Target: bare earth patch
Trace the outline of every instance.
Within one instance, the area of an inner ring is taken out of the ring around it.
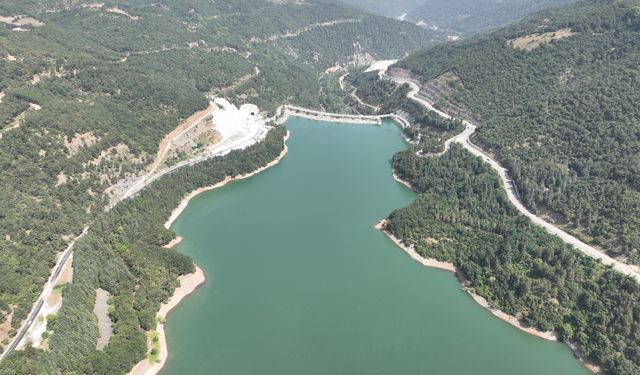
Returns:
[[[111,8],[105,9],[106,12],[123,15],[134,21],[138,20],[140,18],[137,16],[132,16],[130,15],[125,11],[124,10],[117,7],[113,7]]]
[[[108,344],[109,340],[113,333],[112,328],[112,323],[108,313],[109,308],[108,303],[109,293],[102,289],[96,289],[96,299],[93,312],[98,319],[99,337],[97,341],[96,348],[97,350],[101,350]]]
[[[0,324],[0,343],[3,339],[4,340],[9,338],[9,332],[11,329],[11,325],[13,312],[11,312],[11,313],[7,315],[4,322]]]
[[[2,139],[3,135],[4,134],[12,130],[19,128],[23,122],[27,115],[28,110],[23,112],[15,117],[13,122],[8,126],[3,129],[0,129],[0,139]],[[29,110],[34,110],[36,111],[41,109],[42,107],[40,105],[33,103],[29,103]]]
[[[84,8],[95,9],[99,9],[103,7],[104,5],[104,3],[93,3],[91,4],[82,4],[81,7]]]
[[[60,304],[61,305],[63,300],[61,292],[58,290],[54,290],[49,296],[47,300],[47,304],[50,306],[56,306]]]
[[[30,17],[24,17],[22,18],[16,19],[15,24],[22,26],[28,25],[34,27],[40,27],[45,25],[45,23]]]
[[[55,68],[55,70],[50,70],[52,69],[45,70],[40,73],[33,75],[30,82],[33,86],[34,85],[38,83],[42,80],[46,78],[56,77],[57,78],[61,78],[65,76],[66,72],[63,66],[58,68]]]
[[[85,147],[89,147],[95,144],[99,140],[92,132],[81,133],[75,133],[74,137],[70,139],[65,135],[64,140],[64,145],[68,152],[70,157],[78,153],[81,149]]]
[[[26,116],[27,112],[23,112],[19,115],[15,117],[14,121],[6,128],[5,129],[4,128],[5,132],[15,129],[19,128],[24,120]]]
[[[205,119],[214,108],[214,104],[210,102],[210,105],[205,109],[194,114],[186,119],[164,137],[159,144],[155,162],[152,170],[156,168],[163,160],[171,145],[174,140]]]
[[[63,170],[57,176],[57,178],[56,187],[60,186],[66,183],[68,179],[68,177]]]
[[[129,149],[128,145],[121,143],[102,151],[99,156],[92,160],[88,162],[88,165],[98,166],[99,165],[106,161],[109,162],[113,160],[125,160],[132,164],[139,164],[143,162],[142,157],[137,157]]]
[[[507,41],[507,45],[512,48],[524,50],[531,51],[537,48],[543,44],[548,44],[552,41],[570,37],[577,34],[573,32],[570,28],[564,28],[554,32],[550,32],[539,34],[532,34],[518,38]]]
[[[45,25],[45,23],[40,21],[33,18],[20,15],[15,16],[0,16],[0,22],[11,25],[16,26],[23,26],[40,27]]]

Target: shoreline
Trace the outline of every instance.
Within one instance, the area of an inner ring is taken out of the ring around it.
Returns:
[[[456,269],[453,263],[439,261],[435,259],[431,258],[425,258],[418,254],[414,249],[403,244],[402,241],[386,230],[384,229],[384,225],[388,222],[385,218],[374,225],[374,228],[384,234],[397,246],[407,254],[410,258],[424,266],[432,268],[440,269],[454,273],[456,273]]]
[[[204,192],[222,187],[231,182],[248,178],[253,176],[279,163],[288,152],[288,148],[286,144],[290,134],[288,131],[283,141],[285,143],[282,151],[277,158],[273,160],[264,166],[257,169],[252,172],[246,174],[233,177],[228,176],[222,181],[210,186],[198,188],[186,196],[172,212],[170,216],[164,224],[165,229],[169,229],[171,226],[184,210],[187,206],[191,199]]]
[[[156,329],[159,347],[158,360],[154,363],[149,362],[148,358],[145,358],[136,364],[128,373],[128,375],[157,375],[163,367],[168,357],[168,349],[165,332],[165,321],[168,314],[185,298],[205,283],[206,279],[205,275],[202,269],[195,264],[195,272],[190,274],[184,275],[178,278],[180,285],[174,291],[174,293],[167,303],[163,303],[156,315],[158,323]],[[169,229],[171,225],[184,210],[187,206],[190,200],[201,193],[224,186],[228,183],[233,181],[245,179],[255,175],[279,163],[289,151],[286,143],[290,135],[288,131],[283,139],[284,145],[283,149],[279,155],[273,160],[264,166],[257,169],[249,173],[233,177],[228,176],[222,181],[214,185],[197,189],[186,196],[172,213],[168,220],[164,224],[165,228]],[[182,241],[182,237],[178,236],[163,247],[169,249],[175,246]],[[152,345],[148,341],[148,348]]]
[[[531,327],[524,326],[517,318],[491,306],[485,299],[464,286],[464,280],[460,278],[462,276],[458,269],[451,262],[444,262],[431,258],[424,258],[415,251],[412,246],[406,246],[402,241],[383,228],[388,220],[384,219],[377,223],[374,227],[386,236],[395,244],[414,260],[426,267],[440,269],[454,273],[460,282],[463,290],[471,296],[474,301],[487,310],[494,316],[516,328],[528,334],[550,341],[558,341],[558,338],[554,332],[543,332]]]
[[[175,289],[174,293],[168,302],[162,304],[156,315],[157,323],[156,329],[159,347],[158,360],[152,364],[146,357],[136,364],[128,373],[128,375],[156,375],[164,366],[168,357],[168,348],[164,329],[166,317],[183,299],[192,293],[205,283],[206,279],[205,275],[201,268],[195,265],[195,272],[190,274],[184,275],[178,278],[180,285]]]
[[[182,242],[183,238],[180,236],[176,236],[175,238],[165,245],[163,247],[166,249],[170,249],[176,246],[180,243]]]

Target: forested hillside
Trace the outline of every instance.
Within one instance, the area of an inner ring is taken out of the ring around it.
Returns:
[[[208,106],[207,94],[222,95],[238,105],[250,101],[269,113],[284,102],[313,107],[320,107],[318,76],[336,63],[365,63],[372,59],[398,57],[431,44],[432,35],[416,26],[368,14],[333,1],[199,0],[167,0],[156,2],[141,0],[108,1],[104,3],[64,0],[3,0],[0,5],[0,324],[9,321],[9,330],[0,335],[0,348],[5,346],[27,314],[47,277],[56,255],[107,206],[107,191],[120,181],[140,174],[154,159],[160,140],[183,119]],[[169,274],[166,285],[173,286],[176,278]],[[171,288],[167,288],[156,300],[160,301]]]
[[[640,132],[640,42],[640,1],[634,0],[585,1],[557,10],[545,11],[499,31],[461,43],[438,46],[410,57],[398,64],[420,78],[427,88],[425,95],[435,96],[444,108],[462,108],[464,113],[471,113],[480,127],[475,142],[493,153],[511,172],[527,206],[533,211],[614,255],[634,263],[640,263]]]
[[[74,281],[64,289],[64,303],[59,313],[55,328],[48,341],[48,350],[29,349],[15,352],[0,364],[0,374],[102,374],[107,375],[124,374],[147,355],[146,331],[156,328],[155,315],[161,304],[169,298],[177,286],[177,276],[192,272],[194,267],[190,258],[175,251],[163,248],[175,235],[162,225],[185,195],[199,187],[208,186],[221,182],[225,177],[246,174],[269,163],[280,154],[284,146],[285,128],[279,127],[271,130],[265,140],[246,149],[208,160],[198,165],[182,169],[161,179],[146,189],[141,194],[118,205],[111,211],[97,217],[88,235],[77,242],[74,257]],[[95,350],[98,333],[97,324],[93,309],[97,287],[109,291],[112,309],[110,315],[114,325],[114,333],[104,350]]]
[[[344,0],[345,2],[363,7],[377,13],[392,17],[399,17],[403,15],[405,20],[438,30],[438,32],[447,35],[455,35],[470,36],[474,34],[503,26],[543,9],[576,1],[574,0],[454,0],[445,1],[439,0],[404,0],[393,2],[381,0]]]
[[[376,72],[353,72],[346,77],[347,84],[356,90],[354,94],[358,96],[369,107],[361,105],[353,99],[348,103],[360,113],[381,115],[386,114],[396,114],[405,119],[411,125],[404,128],[403,132],[406,138],[416,142],[418,151],[424,154],[443,152],[444,141],[461,132],[465,128],[460,120],[445,120],[435,113],[427,111],[421,104],[406,98],[410,88],[406,85],[400,86],[390,81],[380,80]]]
[[[506,25],[528,15],[544,9],[569,3],[576,0],[506,0],[502,1],[490,0],[457,0],[444,2],[437,0],[425,0],[420,6],[412,10],[406,17],[410,20],[416,22],[424,21],[429,25],[435,26],[446,31],[455,32],[468,36]]]
[[[602,368],[607,374],[632,375],[640,373],[640,288],[636,281],[604,266],[598,261],[584,256],[517,213],[507,197],[499,177],[488,164],[470,154],[457,144],[443,156],[427,158],[416,156],[412,149],[393,156],[393,166],[396,174],[409,183],[420,193],[417,199],[411,206],[395,211],[390,215],[386,229],[425,257],[451,262],[460,270],[465,285],[503,311],[542,331],[554,330],[561,340],[574,346],[583,359]]]

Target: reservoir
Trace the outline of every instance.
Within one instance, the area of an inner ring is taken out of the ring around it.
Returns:
[[[257,175],[195,197],[172,227],[184,239],[177,250],[190,255],[207,275],[207,282],[169,314],[166,330],[170,354],[162,375],[201,374],[240,375],[307,375],[520,374],[589,374],[564,345],[530,336],[494,317],[463,292],[453,273],[420,266],[372,226],[395,209],[407,206],[416,198],[414,193],[393,180],[389,162],[395,152],[407,148],[395,123],[385,122],[382,126],[344,125],[292,118],[285,125],[290,130],[289,153],[278,165]]]

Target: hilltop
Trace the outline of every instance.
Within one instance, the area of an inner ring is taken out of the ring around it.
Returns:
[[[345,2],[363,7],[377,13],[392,17],[397,17],[431,29],[437,33],[452,37],[459,36],[467,37],[503,26],[544,9],[569,3],[576,0],[510,0],[506,1],[486,0],[452,0],[448,1],[432,0],[404,0],[393,2],[374,0],[346,0]]]

